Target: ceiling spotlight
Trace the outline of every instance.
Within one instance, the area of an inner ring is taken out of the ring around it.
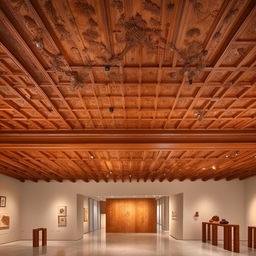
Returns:
[[[111,65],[107,64],[105,66],[105,71],[110,71],[110,66]]]
[[[109,172],[110,176],[113,172],[111,171]]]
[[[241,153],[238,151],[237,151],[235,152],[235,156],[237,156]]]
[[[226,155],[225,158],[229,158],[229,155]]]
[[[216,166],[214,164],[212,167],[213,170],[216,170]]]
[[[94,156],[90,154],[90,158],[93,159],[94,159]]]
[[[131,178],[132,176],[130,173],[129,177]]]
[[[204,168],[203,166],[202,170],[206,170],[205,166]]]

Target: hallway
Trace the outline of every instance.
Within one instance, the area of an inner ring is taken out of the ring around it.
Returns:
[[[49,241],[47,248],[32,248],[31,241],[23,241],[15,242],[3,245],[0,246],[0,255],[9,256],[37,256],[41,255],[52,256],[80,256],[84,255],[111,256],[149,256],[157,255],[166,256],[164,255],[173,256],[189,256],[193,255],[202,256],[211,256],[234,255],[236,254],[224,250],[221,245],[218,247],[212,246],[209,244],[204,244],[200,241],[179,241],[169,237],[167,233],[149,234],[106,234],[103,230],[84,235],[83,239],[76,241]],[[241,246],[241,256],[248,255],[255,255],[255,250],[248,250],[244,242]]]

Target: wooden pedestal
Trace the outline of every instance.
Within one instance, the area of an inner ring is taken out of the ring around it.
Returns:
[[[203,222],[202,225],[202,242],[210,241],[212,237],[212,245],[218,246],[218,227],[220,226],[224,228],[224,249],[227,250],[236,252],[240,252],[240,242],[239,225],[223,224],[214,223],[208,222]],[[232,246],[232,234],[233,236],[233,249]]]
[[[39,232],[42,231],[42,246],[46,246],[47,244],[47,229],[45,228],[39,228],[37,229],[33,229],[33,247],[39,247]]]
[[[256,227],[250,226],[248,228],[248,247],[251,248],[255,248],[256,250]],[[254,236],[254,240],[253,238]]]

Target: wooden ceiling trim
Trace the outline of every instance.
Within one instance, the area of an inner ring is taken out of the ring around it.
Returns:
[[[0,168],[2,172],[3,170],[5,175],[5,173],[9,173],[8,177],[9,176],[10,176],[14,178],[22,179],[26,180],[24,179],[30,179],[32,180],[30,176],[29,178],[29,174],[23,171],[13,167],[14,166],[11,166],[5,162],[2,162],[0,159]]]
[[[27,160],[21,157],[18,153],[9,151],[7,155],[16,161],[17,161],[25,166],[27,166],[33,170],[38,170],[38,172],[42,173],[42,177],[44,178],[45,176],[45,180],[49,180],[53,178],[49,171],[49,169],[45,171],[46,170],[41,169],[38,165],[33,163],[29,160]]]
[[[81,162],[84,167],[85,165],[85,171],[89,174],[88,178],[92,178],[93,179],[97,182],[99,182],[99,178],[98,176],[91,168],[86,162],[84,159],[83,160],[79,154],[79,152],[73,151],[73,152],[76,156],[77,157],[78,157],[80,164]]]
[[[18,172],[22,173],[23,176],[24,174],[26,178],[29,178],[34,181],[37,181],[37,179],[33,169],[26,167],[19,163],[12,160],[1,153],[0,156],[1,165],[4,165],[9,171],[9,169],[15,171],[13,172],[17,172],[18,169]]]
[[[55,161],[48,158],[48,156],[42,151],[38,151],[38,152],[42,158],[46,163],[50,163],[49,167],[50,166],[53,166],[54,170],[58,172],[56,173],[59,173],[59,175],[65,178],[69,177],[71,178],[67,178],[72,182],[74,182],[76,178],[75,179],[75,175],[68,170],[66,166],[60,165]],[[56,161],[56,158],[55,159]]]
[[[60,174],[53,169],[48,166],[48,164],[45,164],[41,162],[44,161],[45,163],[45,158],[35,159],[35,158],[30,156],[28,153],[21,151],[17,152],[23,156],[23,158],[30,160],[30,162],[36,164],[34,165],[39,166],[36,168],[41,168],[39,169],[46,171],[44,172],[48,172],[53,176],[50,178],[59,182],[62,182],[62,178],[61,178]]]

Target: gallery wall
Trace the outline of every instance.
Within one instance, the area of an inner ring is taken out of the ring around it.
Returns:
[[[23,191],[21,205],[22,203],[21,214],[21,239],[32,239],[32,229],[42,227],[47,228],[48,232],[48,239],[53,240],[75,240],[79,238],[79,234],[77,228],[77,195],[74,190],[70,191],[64,184],[46,183],[42,182],[36,183],[25,182],[22,186]],[[60,206],[67,206],[67,225],[59,227],[58,223],[58,215],[57,208]]]
[[[212,216],[216,215],[227,220],[232,224],[239,224],[241,231],[240,230],[241,239],[245,241],[245,225],[243,209],[244,207],[244,186],[243,182],[239,181],[229,182],[224,181],[218,182],[204,182],[198,183],[198,189],[194,189],[184,190],[183,227],[183,239],[201,239],[201,223],[204,221],[209,221]],[[195,218],[194,217],[196,210],[199,214],[199,217]],[[220,233],[219,238],[223,238],[221,233],[223,229],[219,229]]]
[[[201,181],[167,182],[132,182],[118,183],[110,182],[107,183],[103,182],[96,183],[96,182],[85,183],[81,181],[74,183],[67,181],[62,183],[54,182],[47,183],[43,182],[34,183],[29,181],[23,184],[23,228],[22,238],[27,238],[31,237],[31,227],[40,225],[49,226],[52,239],[77,239],[77,232],[72,229],[76,227],[76,194],[86,195],[89,197],[130,196],[161,195],[171,195],[183,193],[184,197],[184,226],[183,239],[201,239],[201,222],[209,220],[213,215],[217,215],[228,220],[232,223],[241,225],[241,239],[245,239],[245,227],[243,207],[244,207],[244,182],[237,180],[233,181],[209,181],[205,182]],[[66,203],[70,209],[68,218],[68,227],[65,229],[59,229],[56,225],[56,219],[52,205],[57,203],[61,204]],[[194,219],[194,212],[199,211],[199,218]],[[75,206],[75,210],[71,209]],[[42,215],[41,211],[45,212]]]
[[[170,208],[170,235],[174,238],[180,240],[184,239],[183,238],[183,197],[183,193],[179,193],[181,194],[172,195],[169,200],[170,200],[170,204],[169,202]]]
[[[245,180],[245,208],[244,206],[245,221],[246,227],[249,226],[256,226],[256,177],[255,177]]]
[[[7,195],[7,204],[9,201],[9,208],[8,212],[11,216],[11,228],[8,230],[0,230],[0,241],[1,243],[18,239],[19,229],[21,239],[31,239],[31,232],[33,228],[42,227],[48,228],[48,235],[49,239],[58,240],[74,240],[79,239],[80,235],[77,229],[77,194],[84,195],[89,197],[130,196],[161,195],[169,196],[180,193],[184,194],[184,226],[183,239],[201,239],[201,222],[209,220],[213,215],[217,215],[228,220],[232,223],[241,225],[241,239],[246,239],[246,222],[250,223],[255,224],[253,215],[243,211],[245,205],[249,212],[253,212],[254,198],[254,188],[256,183],[255,179],[244,181],[235,180],[233,181],[209,181],[205,182],[199,181],[192,182],[188,181],[181,182],[177,181],[171,182],[133,182],[117,183],[111,182],[107,183],[103,182],[96,183],[96,182],[85,183],[81,181],[74,183],[67,181],[61,183],[55,182],[51,182],[47,183],[42,181],[36,183],[28,181],[22,183],[4,176],[0,176],[0,190],[2,194]],[[59,205],[67,205],[67,227],[58,227],[56,208]],[[197,210],[200,216],[194,220],[194,215]],[[246,195],[248,195],[248,199],[244,200]],[[249,187],[246,191],[244,187]],[[244,217],[246,214],[246,221]]]
[[[6,207],[0,207],[0,215],[3,216],[9,216],[10,220],[10,225],[8,229],[5,228],[1,229],[0,227],[0,244],[18,240],[20,239],[20,224],[21,220],[20,216],[20,212],[21,186],[21,182],[0,174],[0,196],[5,196],[6,198]]]

